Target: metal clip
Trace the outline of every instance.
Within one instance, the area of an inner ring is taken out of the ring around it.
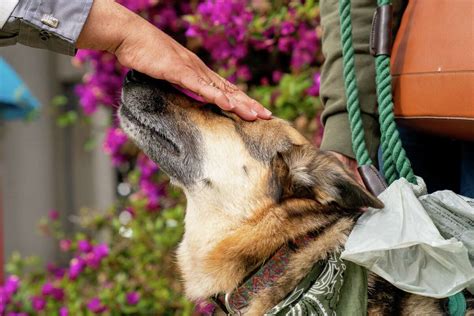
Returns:
[[[241,316],[241,314],[240,310],[235,310],[231,307],[230,300],[232,293],[233,292],[228,292],[230,293],[226,293],[225,296],[224,300],[226,309],[227,309],[227,315],[230,316]]]

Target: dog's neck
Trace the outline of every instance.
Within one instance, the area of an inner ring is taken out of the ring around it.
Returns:
[[[291,257],[300,249],[308,245],[314,239],[314,234],[310,233],[298,238],[294,241],[291,241],[279,248],[271,257],[266,260],[247,276],[241,283],[241,284],[230,293],[222,293],[211,298],[226,314],[230,314],[235,310],[241,311],[249,306],[249,299],[257,295],[262,291],[275,285],[276,283],[287,271]]]
[[[186,230],[183,240],[178,250],[178,261],[184,277],[187,296],[192,299],[203,299],[222,292],[230,292],[238,286],[244,278],[279,249],[283,245],[290,241],[322,228],[338,220],[342,215],[338,212],[331,212],[314,200],[294,199],[289,199],[277,205],[268,206],[257,211],[249,219],[238,219],[230,217],[203,216],[203,213],[209,214],[209,210],[188,209],[194,205],[189,205],[185,220]]]

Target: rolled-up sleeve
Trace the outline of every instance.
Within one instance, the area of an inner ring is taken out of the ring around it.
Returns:
[[[93,0],[20,0],[1,30],[0,31],[0,46],[12,45],[19,43],[29,46],[39,48],[46,49],[63,54],[74,55],[76,51],[75,45],[81,31],[90,11]]]

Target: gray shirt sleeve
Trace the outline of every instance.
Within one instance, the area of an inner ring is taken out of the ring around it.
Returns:
[[[0,30],[0,46],[12,45],[19,43],[29,46],[39,48],[46,49],[63,54],[74,55],[76,51],[75,44],[80,33],[87,18],[92,5],[93,0],[20,0],[5,24]]]

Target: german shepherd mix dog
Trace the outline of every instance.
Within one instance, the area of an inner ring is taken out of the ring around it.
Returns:
[[[120,117],[122,127],[138,146],[170,176],[172,182],[183,189],[187,198],[184,236],[178,250],[178,263],[184,279],[186,295],[193,300],[204,299],[228,292],[225,298],[216,299],[222,307],[246,315],[262,315],[282,301],[311,270],[315,263],[328,258],[341,250],[363,207],[381,208],[382,203],[357,184],[335,157],[314,147],[300,134],[286,122],[276,118],[266,121],[247,122],[212,105],[201,105],[180,93],[169,84],[132,71],[127,75],[124,84]],[[368,310],[370,315],[445,315],[445,300],[439,300],[403,293],[375,276],[369,276]],[[263,277],[264,286],[253,288],[247,302],[242,308],[228,306],[228,298],[261,267],[266,265],[284,247],[286,259],[284,268],[275,273],[278,277],[267,282]]]

